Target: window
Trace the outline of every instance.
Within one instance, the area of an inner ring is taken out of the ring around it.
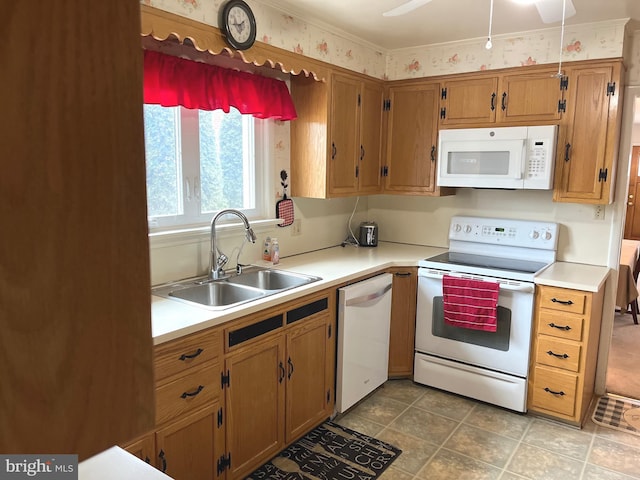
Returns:
[[[263,149],[267,120],[259,120],[250,115],[243,115],[233,108],[228,114],[220,110],[209,111],[145,104],[144,111],[148,215],[151,230],[208,224],[216,211],[227,208],[239,209],[252,219],[267,215],[259,206],[266,204],[262,186],[266,184]]]

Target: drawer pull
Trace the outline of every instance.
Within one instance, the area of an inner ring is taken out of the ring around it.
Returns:
[[[550,327],[562,330],[566,330],[567,331],[571,330],[571,327],[567,325],[563,326],[557,325],[553,323],[549,323],[548,326],[550,326]]]
[[[189,397],[193,397],[199,394],[204,388],[204,386],[200,385],[199,386],[196,391],[192,392],[185,392],[181,394],[181,398],[185,399],[185,398]]]
[[[158,455],[162,463],[161,471],[164,473],[167,469],[167,462],[165,457],[165,453],[161,448],[161,450]]]
[[[553,395],[562,396],[566,395],[565,392],[562,391],[558,392],[552,390],[545,386],[544,391],[549,393]]]
[[[569,358],[569,355],[565,353],[563,354],[557,354],[550,350],[546,352],[548,355],[553,356],[559,358],[565,359]]]
[[[288,375],[288,379],[290,380],[292,375],[294,371],[294,366],[292,362],[290,356],[288,359],[289,370]]]
[[[563,305],[573,305],[573,301],[569,300],[567,301],[559,300],[554,297],[550,300],[555,303],[559,303]]]
[[[394,275],[398,277],[409,277],[413,274],[410,272],[396,272]]]
[[[203,349],[202,348],[198,348],[193,354],[182,354],[179,358],[179,360],[184,361],[188,359],[192,359],[195,358],[200,355],[203,351]]]

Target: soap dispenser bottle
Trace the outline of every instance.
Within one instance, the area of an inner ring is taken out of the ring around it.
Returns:
[[[273,238],[271,242],[271,260],[274,265],[278,264],[279,262],[279,244],[277,238]]]

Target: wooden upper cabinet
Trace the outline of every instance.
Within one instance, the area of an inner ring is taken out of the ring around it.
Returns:
[[[360,143],[358,139],[359,127],[359,107],[360,83],[357,79],[343,76],[335,75],[332,79],[330,129],[329,193],[339,195],[357,192],[358,182],[358,159]]]
[[[561,127],[556,158],[554,201],[600,204],[612,203],[613,195],[613,186],[621,117],[618,111],[623,89],[621,82],[621,63],[618,61],[605,63],[571,67],[566,70],[568,79],[567,102],[567,120]]]
[[[338,73],[333,73],[327,83],[319,82],[305,77],[292,79],[292,96],[298,115],[291,125],[291,174],[292,196],[323,198],[357,195],[364,193],[378,193],[382,191],[381,173],[382,118],[383,112],[383,85],[381,81],[367,80],[363,76]]]
[[[426,84],[413,84],[401,86],[393,86],[389,88],[389,109],[387,139],[386,164],[384,168],[385,180],[385,192],[413,194],[438,194],[435,182],[436,174],[438,119],[437,115],[440,90],[438,83],[428,83]]]
[[[500,78],[500,85],[497,106],[497,122],[522,122],[535,124],[541,122],[560,120],[563,110],[564,77],[560,78],[554,75],[557,71],[553,69],[546,69],[530,73],[516,73],[504,75]]]
[[[440,95],[440,126],[486,123],[494,123],[496,118],[498,77],[475,78],[458,79],[447,80],[442,83]]]
[[[531,71],[528,66],[524,71],[512,70],[508,73],[485,76],[481,73],[459,79],[451,79],[442,82],[440,109],[440,126],[489,126],[501,124],[516,125],[547,123],[559,120],[562,114],[563,88],[562,79],[554,75],[556,71],[552,68],[537,68]]]

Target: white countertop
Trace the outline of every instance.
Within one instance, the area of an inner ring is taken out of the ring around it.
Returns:
[[[556,262],[541,272],[535,279],[536,284],[587,291],[592,292],[597,292],[602,286],[610,273],[611,269],[608,267],[566,262]]]
[[[171,478],[138,458],[119,447],[115,446],[81,462],[78,467],[78,476],[79,480],[171,480]]]
[[[152,295],[152,335],[156,345],[211,327],[216,326],[234,319],[328,288],[336,286],[390,267],[399,266],[417,266],[419,260],[445,252],[446,248],[413,245],[385,242],[381,242],[376,248],[340,246],[284,258],[275,267],[268,262],[259,261],[255,265],[266,266],[298,273],[318,276],[323,279],[310,284],[231,308],[220,310],[212,310]],[[610,272],[608,267],[561,262],[557,262],[546,269],[534,280],[538,284],[596,292],[602,285]]]
[[[445,252],[446,248],[410,245],[386,242],[381,242],[374,248],[347,246],[343,247],[339,246],[280,259],[280,263],[274,266],[269,262],[258,261],[254,264],[304,274],[319,276],[323,279],[310,284],[231,308],[216,311],[152,295],[152,335],[156,345],[211,327],[215,326],[260,310],[362,277],[390,267],[399,266],[416,266],[419,260]]]

